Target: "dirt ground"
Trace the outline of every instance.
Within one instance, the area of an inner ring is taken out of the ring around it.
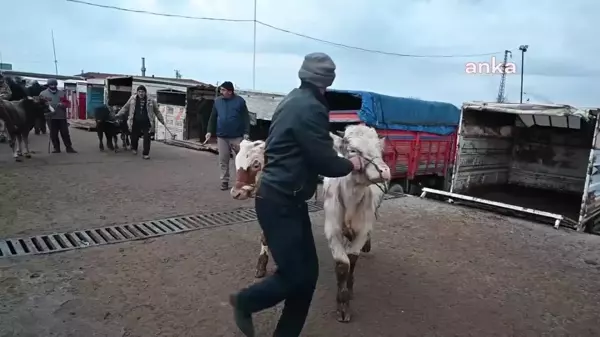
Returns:
[[[75,129],[71,129],[74,146],[79,154],[47,154],[47,135],[32,135],[33,158],[22,163],[14,162],[7,144],[0,144],[0,237],[89,228],[113,224],[140,221],[161,217],[218,210],[251,205],[250,201],[233,203],[228,193],[219,190],[219,171],[215,154],[184,149],[153,142],[151,149],[151,160],[144,162],[140,155],[134,156],[129,152],[114,153],[109,151],[103,153],[99,151],[95,133]]]
[[[368,337],[541,336],[600,336],[600,282],[600,237],[577,233],[433,201],[407,197],[385,202],[374,233],[372,252],[362,256],[357,264],[353,323],[339,324],[334,317],[335,285],[333,262],[322,232],[321,213],[313,214],[315,236],[321,264],[319,284],[303,335],[319,337],[363,336]],[[44,256],[0,259],[0,337],[17,336],[196,337],[237,336],[226,299],[230,292],[253,282],[253,270],[258,247],[258,224],[250,223],[120,244],[96,247]],[[4,183],[2,193],[15,193],[11,187],[37,194],[2,204],[2,219],[7,211],[17,214],[12,221],[29,233],[106,223],[201,211],[203,207],[239,206],[225,199],[211,203],[210,194],[217,195],[217,185],[205,176],[216,174],[216,157],[154,144],[152,160],[146,169],[134,162],[140,158],[98,154],[83,139],[92,135],[76,134],[79,150],[91,153],[57,159],[40,156],[38,164],[27,163],[28,167],[17,172],[12,163],[0,163],[0,176],[9,173],[18,179]],[[33,212],[38,216],[27,222],[27,214],[13,209],[17,205],[46,197],[37,193],[36,184],[45,183],[48,188],[58,175],[65,183],[72,174],[81,182],[88,180],[82,171],[92,169],[110,182],[109,188],[96,181],[88,190],[70,182],[68,192],[49,192],[62,212],[72,209],[68,216],[47,206]],[[279,308],[258,314],[255,319],[259,336],[269,336],[276,323]],[[183,193],[169,192],[170,207],[162,205],[160,191],[169,181],[178,183]],[[105,220],[91,215],[100,212],[85,210],[92,207],[97,210],[110,211]],[[109,201],[107,206],[103,194],[115,195],[119,202]],[[210,190],[196,202],[184,199]],[[143,191],[154,195],[126,198]],[[128,183],[111,175],[132,179],[137,183]],[[161,173],[168,167],[177,177]],[[98,199],[80,195],[92,191]],[[24,178],[24,171],[40,177]],[[155,178],[141,183],[141,175]],[[14,232],[17,225],[13,225],[6,233]],[[190,168],[193,162],[204,166]]]

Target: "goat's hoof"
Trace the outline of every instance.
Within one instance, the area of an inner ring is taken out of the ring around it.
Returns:
[[[32,157],[30,153],[26,153],[24,156],[27,158],[31,158]]]
[[[15,157],[15,161],[18,162],[22,162],[23,160],[24,159],[20,156],[16,156],[18,157]]]

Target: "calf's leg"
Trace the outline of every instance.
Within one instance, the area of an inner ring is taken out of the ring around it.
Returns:
[[[29,133],[22,135],[25,149],[25,153],[24,154],[26,158],[31,158],[31,154],[29,149],[29,145],[28,134]]]
[[[343,243],[343,235],[341,226],[336,222],[331,222],[333,221],[326,216],[325,227],[325,233],[328,240],[330,249],[332,253],[335,263],[335,269],[337,284],[337,293],[336,297],[337,313],[337,320],[340,322],[349,322],[351,317],[349,303],[351,295],[348,286],[348,280],[350,273],[350,263],[351,261],[345,250]]]
[[[258,278],[263,278],[266,274],[266,270],[268,263],[269,259],[268,252],[268,248],[264,234],[265,233],[261,233],[261,249],[257,263],[255,277]]]
[[[13,156],[15,159],[15,160],[19,162],[22,161],[22,136],[19,134],[17,134],[15,138],[16,138],[16,143],[13,147]]]
[[[371,236],[369,233],[367,240],[361,250],[361,252],[368,253],[371,251]]]
[[[348,279],[348,287],[350,294],[351,299],[354,294],[354,272],[355,266],[359,256],[361,250],[366,244],[369,239],[370,234],[368,230],[364,229],[362,231],[358,232],[354,240],[350,244],[347,250],[348,255],[350,264],[350,269]]]
[[[95,122],[97,123],[96,126],[97,136],[99,140],[99,147],[100,151],[104,151],[103,137],[104,131],[104,122],[98,121]]]

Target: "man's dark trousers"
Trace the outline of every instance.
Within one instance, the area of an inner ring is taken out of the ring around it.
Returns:
[[[150,134],[150,125],[144,125],[134,121],[132,126],[131,135],[131,146],[133,150],[137,151],[138,149],[139,138],[142,137],[143,139],[143,155],[149,155],[151,143]]]
[[[64,144],[67,149],[72,148],[72,144],[69,132],[68,123],[66,119],[52,119],[49,121],[50,131],[50,138],[55,151],[60,151],[60,142],[58,136],[59,132]]]
[[[277,271],[271,276],[241,291],[238,295],[237,302],[240,309],[249,313],[254,313],[275,306],[281,301],[285,301],[284,309],[273,337],[298,337],[304,325],[312,299],[318,277],[318,259],[307,206],[306,202],[295,202],[267,199],[257,196],[255,203],[256,213],[272,256],[277,266]]]

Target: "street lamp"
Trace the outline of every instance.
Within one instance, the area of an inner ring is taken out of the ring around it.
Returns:
[[[519,51],[520,49],[522,53],[521,66],[521,77],[520,100],[521,105],[523,102],[523,84],[524,64],[524,59],[525,53],[528,49],[529,46],[527,45],[522,45],[519,47]]]

